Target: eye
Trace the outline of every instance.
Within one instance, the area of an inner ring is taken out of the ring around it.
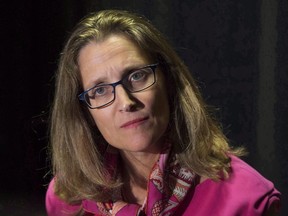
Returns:
[[[98,97],[104,96],[108,94],[108,91],[109,87],[107,86],[98,86],[100,87],[96,87],[92,89],[91,93],[91,97],[95,98]]]
[[[147,71],[143,69],[144,70],[138,70],[134,72],[129,75],[129,81],[135,82],[140,81],[146,80],[144,79],[147,77],[148,73],[148,71]]]

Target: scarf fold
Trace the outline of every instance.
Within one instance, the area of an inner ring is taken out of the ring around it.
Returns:
[[[180,166],[177,156],[170,154],[170,145],[165,145],[168,146],[161,153],[158,160],[153,167],[149,177],[147,188],[147,193],[146,202],[141,206],[137,204],[129,204],[123,201],[121,196],[121,192],[117,191],[112,196],[114,200],[107,202],[96,202],[85,199],[82,203],[85,211],[96,215],[111,216],[122,216],[126,215],[137,216],[166,216],[174,214],[187,194],[190,189],[195,186],[196,175],[188,169]],[[113,150],[104,155],[110,167],[117,169],[117,163],[119,154]]]

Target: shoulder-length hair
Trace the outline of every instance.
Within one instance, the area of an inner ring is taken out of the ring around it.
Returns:
[[[96,127],[87,108],[80,103],[77,96],[83,90],[79,71],[78,60],[79,50],[92,41],[101,42],[111,35],[121,35],[126,37],[138,46],[153,59],[158,62],[165,76],[167,85],[170,109],[170,121],[167,133],[172,144],[172,151],[183,165],[193,170],[196,174],[217,180],[223,176],[228,176],[230,163],[227,154],[238,152],[231,150],[222,131],[215,121],[211,118],[203,101],[197,86],[188,69],[160,32],[145,18],[125,11],[113,10],[107,10],[91,14],[85,18],[78,24],[68,40],[62,52],[56,77],[56,88],[54,101],[52,109],[50,134],[51,138],[53,171],[56,178],[56,193],[68,202],[78,201],[85,198],[100,201],[107,199],[107,191],[117,188],[121,184],[116,180],[107,181],[107,172],[103,163],[102,148],[107,144]]]

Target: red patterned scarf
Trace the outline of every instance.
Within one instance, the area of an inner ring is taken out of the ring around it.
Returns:
[[[180,166],[176,156],[169,155],[170,148],[166,148],[160,155],[158,160],[151,171],[147,187],[147,195],[145,203],[141,206],[137,204],[129,204],[121,200],[121,198],[107,203],[99,202],[96,203],[88,200],[83,201],[83,207],[86,212],[90,212],[93,215],[98,215],[109,216],[113,215],[120,216],[140,216],[144,215],[151,216],[165,216],[172,215],[176,211],[190,189],[194,186],[196,175],[189,170]],[[110,164],[113,164],[116,168],[118,154],[110,152],[107,158]],[[121,197],[118,191],[116,196],[114,193],[113,197]]]

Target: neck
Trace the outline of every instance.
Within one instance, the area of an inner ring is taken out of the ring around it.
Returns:
[[[154,165],[159,158],[159,154],[146,153],[142,153],[136,152],[138,153],[125,152],[121,151],[121,155],[123,162],[124,167],[122,172],[123,176],[125,193],[124,198],[126,202],[135,203],[142,205],[146,197],[147,189],[147,185],[149,178],[150,173]]]
[[[128,175],[130,180],[135,180],[144,179],[148,180],[149,176],[150,173],[154,165],[158,159],[159,157],[159,153],[156,154],[152,153],[142,153],[136,152],[138,153],[123,152],[122,150],[121,155],[123,161],[124,169],[125,170],[123,170],[127,177]]]

